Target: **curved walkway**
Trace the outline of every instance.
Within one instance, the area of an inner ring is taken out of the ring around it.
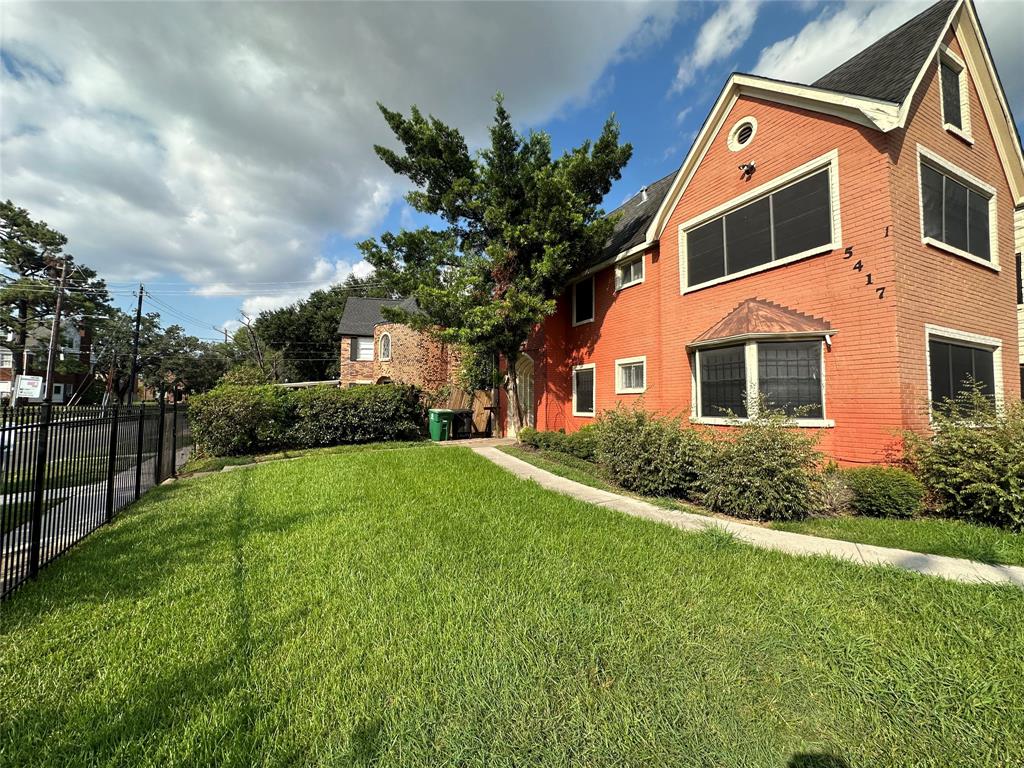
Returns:
[[[590,487],[556,475],[505,453],[490,445],[468,445],[474,452],[522,478],[533,480],[543,487],[587,502],[615,509],[624,513],[688,530],[701,530],[711,527],[717,527],[754,546],[799,555],[824,555],[853,561],[860,564],[889,566],[957,581],[975,583],[1009,584],[1024,588],[1024,567],[991,565],[970,560],[941,556],[780,531],[717,518],[662,508],[641,500]]]

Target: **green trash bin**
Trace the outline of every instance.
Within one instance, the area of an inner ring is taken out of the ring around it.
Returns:
[[[446,441],[451,439],[452,427],[454,416],[454,411],[447,409],[430,409],[428,419],[430,438],[434,441]]]

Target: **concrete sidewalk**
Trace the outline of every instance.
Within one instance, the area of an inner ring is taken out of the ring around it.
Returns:
[[[991,565],[968,560],[818,537],[775,530],[717,518],[662,508],[641,500],[590,487],[548,472],[487,445],[469,446],[476,453],[520,477],[533,480],[543,487],[581,500],[682,529],[698,531],[713,527],[727,531],[738,539],[755,546],[796,555],[822,555],[849,560],[859,564],[889,566],[957,581],[973,583],[1008,584],[1024,588],[1024,567]]]

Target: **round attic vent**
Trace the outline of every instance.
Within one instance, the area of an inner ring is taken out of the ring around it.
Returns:
[[[755,118],[751,117],[744,117],[735,124],[730,132],[728,139],[728,146],[733,151],[738,151],[748,146],[756,133],[757,127],[757,122]]]

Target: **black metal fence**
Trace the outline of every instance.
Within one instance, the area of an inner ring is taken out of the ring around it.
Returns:
[[[0,536],[0,599],[8,597],[18,586],[87,535],[113,518],[116,512],[139,498],[145,491],[176,473],[177,465],[187,457],[192,444],[186,407],[172,404],[100,407],[56,406],[45,404],[0,409]]]

